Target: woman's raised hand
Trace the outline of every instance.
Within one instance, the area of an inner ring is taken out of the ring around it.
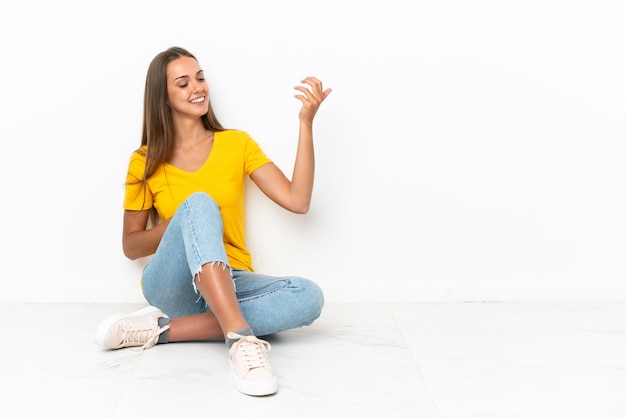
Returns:
[[[295,86],[294,89],[302,93],[293,96],[302,102],[302,107],[299,113],[299,118],[303,121],[313,122],[312,121],[320,105],[327,96],[331,93],[332,89],[328,88],[323,91],[322,82],[314,77],[307,77],[300,82],[310,85],[310,87],[302,86]]]

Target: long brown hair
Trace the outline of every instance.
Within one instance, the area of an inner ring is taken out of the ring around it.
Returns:
[[[146,157],[146,163],[143,178],[136,181],[143,184],[143,190],[145,195],[147,181],[156,171],[160,165],[168,161],[172,154],[174,146],[174,130],[170,108],[167,103],[167,68],[169,63],[181,57],[189,57],[198,60],[190,52],[180,47],[171,47],[157,55],[150,64],[147,73],[145,85],[141,147],[136,151]],[[208,111],[201,119],[205,129],[216,132],[225,130],[217,118],[209,100]],[[147,145],[145,153],[140,149]]]

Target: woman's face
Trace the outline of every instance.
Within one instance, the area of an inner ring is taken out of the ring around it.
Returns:
[[[209,92],[208,85],[205,80],[203,71],[196,60],[190,57],[181,57],[170,62],[167,67],[167,85],[168,103],[174,116],[200,117],[208,112],[209,98]]]

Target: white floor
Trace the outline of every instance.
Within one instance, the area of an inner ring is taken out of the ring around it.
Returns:
[[[320,319],[314,325],[272,337],[270,358],[279,378],[279,393],[260,399],[239,394],[231,384],[223,342],[160,345],[145,351],[130,349],[106,351],[93,344],[93,334],[100,320],[112,313],[129,312],[142,305],[26,304],[0,305],[3,339],[0,349],[0,416],[9,418],[45,416],[86,417],[338,417],[468,417],[491,418],[509,417],[626,418],[626,303],[445,303],[355,304],[329,303]]]

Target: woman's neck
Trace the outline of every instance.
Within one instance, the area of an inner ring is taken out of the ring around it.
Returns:
[[[212,135],[212,132],[207,130],[199,119],[183,121],[181,119],[174,124],[174,134],[175,146],[184,148],[191,147],[205,140]]]

